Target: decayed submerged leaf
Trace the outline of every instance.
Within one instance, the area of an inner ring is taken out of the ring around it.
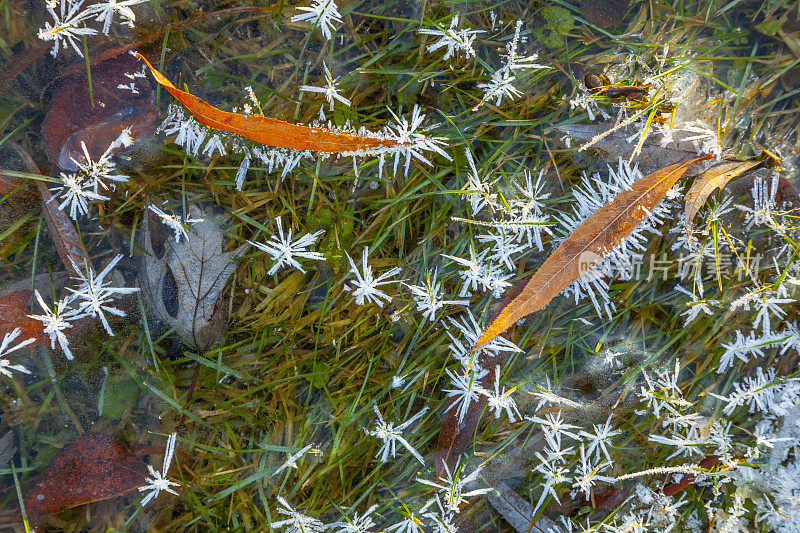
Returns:
[[[631,134],[624,130],[613,130],[613,124],[604,123],[558,126],[556,130],[567,135],[573,143],[592,143],[591,149],[601,151],[607,161],[615,161],[620,158],[629,161],[637,145],[627,140]],[[682,139],[691,135],[687,133],[674,133],[675,140],[665,146],[648,138],[644,143],[635,161],[641,171],[646,174],[650,174],[670,165],[682,162],[697,155],[697,149],[693,143]],[[712,163],[708,163],[694,165],[687,171],[686,176],[697,175],[706,169]]]
[[[607,254],[627,235],[636,227],[694,162],[710,159],[711,155],[674,164],[646,176],[633,184],[632,188],[618,194],[614,200],[599,209],[564,240],[538,270],[529,279],[519,296],[504,307],[477,341],[474,350],[479,349],[518,320],[545,306],[569,284],[580,276],[582,268],[587,268]]]
[[[29,310],[28,303],[34,292],[29,289],[18,289],[0,295],[0,331],[6,332],[11,331],[16,328],[20,328],[23,338],[35,338],[33,345],[39,345],[43,346],[49,344],[49,339],[44,330],[42,322],[29,317]]]
[[[258,143],[274,147],[330,153],[345,153],[372,150],[401,145],[396,139],[359,136],[335,132],[319,128],[297,125],[272,118],[254,115],[246,115],[224,111],[214,107],[200,98],[187,92],[179,90],[164,75],[154,68],[144,56],[137,54],[149,68],[156,81],[163,86],[179,101],[203,124],[209,127],[232,132]]]
[[[155,105],[155,92],[148,83],[141,84],[135,95],[130,89],[120,89],[119,86],[130,81],[123,73],[136,71],[139,65],[137,60],[126,54],[92,67],[91,72],[93,103],[88,92],[89,88],[85,65],[82,72],[63,78],[56,88],[41,127],[43,146],[51,162],[65,170],[76,171],[77,166],[73,158],[80,162],[85,158],[81,143],[85,143],[92,160],[97,160],[124,128],[131,127],[131,137],[137,141],[149,138],[155,133],[158,111]]]
[[[210,206],[202,206],[194,203],[189,206],[189,217],[195,220],[185,237],[179,240],[170,235],[161,246],[157,245],[152,214],[146,214],[142,220],[140,239],[144,252],[141,259],[142,271],[139,282],[148,305],[164,323],[173,328],[185,343],[199,350],[204,351],[220,341],[226,324],[225,306],[220,303],[228,281],[236,269],[238,260],[250,246],[246,243],[232,251],[224,252],[223,247],[223,230],[228,217],[214,212]]]
[[[716,188],[722,189],[732,179],[761,164],[761,161],[724,161],[709,168],[695,180],[685,197],[685,221],[687,237],[692,235],[693,219]]]
[[[479,419],[487,400],[486,395],[482,395],[477,399],[473,401],[463,422],[459,420],[457,409],[448,407],[444,414],[438,438],[435,460],[437,472],[442,473],[446,464],[451,470],[455,469],[458,459],[468,448],[472,442]],[[485,368],[493,368],[503,364],[503,356],[501,352],[483,354],[479,363]],[[522,292],[527,279],[523,279],[508,290],[500,305],[501,309],[514,300]],[[492,385],[493,373],[489,373],[479,380],[482,388],[489,389]]]
[[[83,263],[84,256],[79,236],[75,227],[64,211],[59,208],[47,186],[41,181],[37,180],[36,184],[41,200],[42,211],[56,248],[57,254],[72,278],[80,275],[74,267]],[[31,157],[23,148],[13,141],[8,142],[20,157],[28,171],[33,174],[40,174],[39,169]]]
[[[145,484],[147,469],[145,464],[109,435],[98,433],[89,433],[75,437],[57,453],[43,472],[39,481],[25,496],[25,509],[31,515],[42,515],[58,513],[67,509],[88,503],[113,498],[133,491]]]
[[[559,526],[547,517],[542,516],[534,520],[536,513],[533,506],[503,482],[498,480],[492,484],[494,491],[487,492],[486,497],[489,502],[518,533],[525,533],[539,531],[560,531]]]

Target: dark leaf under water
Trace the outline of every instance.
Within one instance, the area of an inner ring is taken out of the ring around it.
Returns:
[[[65,170],[75,171],[77,167],[73,160],[81,161],[85,159],[81,142],[85,143],[92,160],[97,160],[126,127],[131,127],[131,135],[134,139],[151,137],[154,133],[158,116],[154,101],[154,92],[149,82],[139,78],[135,79],[136,95],[129,89],[119,88],[120,85],[130,85],[131,79],[124,75],[139,72],[140,63],[130,55],[126,54],[99,64],[91,71],[92,91],[90,96],[88,79],[85,74],[66,77],[57,88],[42,124],[42,135],[43,145],[50,161]]]
[[[120,496],[131,492],[144,485],[147,474],[147,466],[124,446],[109,435],[98,433],[88,433],[74,438],[54,456],[43,472],[39,480],[26,494],[24,500],[26,512],[30,515],[38,516],[59,513],[67,509],[92,502],[100,501]]]

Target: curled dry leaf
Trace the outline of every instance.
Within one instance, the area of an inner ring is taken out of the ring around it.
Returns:
[[[38,482],[29,490],[24,499],[25,508],[28,514],[38,516],[57,513],[73,507],[120,496],[133,491],[144,484],[147,473],[146,465],[111,436],[99,433],[88,433],[74,438],[54,456],[43,472]]]
[[[760,165],[762,161],[736,161],[728,160],[716,164],[709,168],[696,178],[685,197],[685,220],[687,237],[692,236],[693,220],[697,213],[705,204],[708,198],[717,188],[722,189],[732,179]]]
[[[581,274],[581,269],[590,266],[609,252],[638,225],[693,163],[709,159],[710,155],[681,163],[674,164],[648,175],[634,183],[631,188],[620,193],[612,201],[599,209],[566,238],[526,283],[521,293],[504,307],[477,341],[474,350],[479,349],[492,339],[529,314],[544,307],[557,295]]]
[[[214,107],[195,95],[178,89],[160,72],[153,67],[145,57],[137,53],[136,55],[146,63],[155,79],[160,84],[188,109],[201,123],[209,127],[235,133],[258,143],[275,147],[331,153],[339,153],[356,152],[364,150],[374,150],[400,144],[396,139],[359,136],[335,132],[320,128],[297,125],[272,118],[254,115],[246,115],[224,111]]]

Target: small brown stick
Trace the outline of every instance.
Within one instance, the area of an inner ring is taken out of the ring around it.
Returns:
[[[185,411],[187,410],[190,403],[191,403],[198,378],[201,365],[200,362],[197,362],[195,368],[189,391],[187,396],[186,405],[180,421],[175,431],[178,432],[184,427],[186,418],[187,416]]]

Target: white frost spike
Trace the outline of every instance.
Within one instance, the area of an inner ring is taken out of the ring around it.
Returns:
[[[267,243],[258,243],[251,241],[247,242],[270,255],[276,263],[268,270],[268,275],[273,275],[284,265],[294,267],[304,274],[305,271],[295,257],[313,260],[325,260],[324,255],[318,252],[308,251],[308,247],[315,244],[318,238],[323,234],[325,230],[319,230],[312,234],[307,234],[297,238],[293,243],[292,238],[292,229],[288,228],[288,235],[284,234],[281,217],[277,216],[276,223],[278,233],[277,238],[274,234]]]
[[[14,370],[28,374],[31,372],[22,365],[11,365],[9,360],[2,357],[7,355],[28,345],[35,342],[36,338],[30,338],[11,348],[10,344],[19,336],[21,332],[20,328],[16,328],[9,333],[5,333],[1,343],[0,344],[0,374],[5,374],[8,378],[12,377],[10,370]]]
[[[751,192],[753,199],[754,205],[752,209],[746,206],[735,204],[737,208],[746,213],[745,218],[748,230],[755,225],[764,225],[777,230],[779,226],[775,219],[775,215],[778,210],[776,195],[778,188],[780,175],[776,172],[772,176],[769,186],[766,179],[758,178],[754,180]]]
[[[477,169],[470,149],[466,148],[465,153],[471,172],[468,176],[468,180],[463,189],[471,208],[472,216],[477,215],[484,207],[488,206],[493,209],[497,206],[497,193],[492,192],[497,179],[491,181],[487,178],[482,178],[479,174]]]
[[[494,411],[495,418],[500,418],[502,412],[505,411],[508,417],[509,424],[523,418],[515,402],[511,395],[517,387],[514,387],[506,392],[505,386],[500,391],[500,365],[495,366],[495,375],[494,390],[490,391],[484,390],[483,392],[487,399],[489,409]]]
[[[415,300],[418,311],[422,311],[422,316],[432,321],[436,319],[436,313],[447,304],[460,305],[470,305],[468,300],[444,300],[444,290],[441,283],[438,279],[438,271],[436,268],[431,275],[430,271],[426,273],[425,282],[425,286],[412,285],[404,283],[411,291]]]
[[[72,298],[68,297],[62,299],[55,303],[52,309],[45,303],[38,289],[34,289],[34,294],[40,306],[45,313],[41,315],[26,315],[29,317],[43,322],[44,329],[44,333],[50,337],[51,343],[51,349],[55,349],[56,340],[69,361],[74,357],[69,347],[69,342],[63,330],[73,327],[70,321],[82,318],[86,315],[77,310],[69,308],[69,304]]]
[[[67,205],[69,205],[69,217],[76,221],[79,215],[87,215],[89,211],[88,201],[105,200],[109,200],[107,196],[101,195],[93,191],[93,183],[78,173],[62,173],[61,174],[62,185],[54,188],[50,191],[62,202],[57,205],[60,210],[64,210]]]
[[[88,9],[83,11],[80,10],[84,0],[60,0],[60,13],[55,13],[56,0],[51,2],[46,2],[46,8],[52,17],[54,22],[45,22],[45,27],[39,30],[37,36],[44,41],[54,41],[54,46],[50,53],[53,57],[57,56],[63,40],[65,48],[69,43],[79,56],[83,58],[83,54],[78,45],[78,37],[98,34],[95,29],[77,26],[92,15]]]
[[[410,122],[405,117],[400,118],[390,109],[388,110],[396,122],[387,127],[386,137],[396,139],[398,145],[356,154],[342,154],[346,155],[379,155],[380,159],[379,166],[379,178],[382,174],[383,162],[385,155],[394,155],[394,174],[396,174],[401,155],[405,155],[404,175],[408,175],[412,157],[430,166],[431,162],[423,155],[422,151],[434,151],[449,161],[453,159],[439,147],[445,144],[444,139],[439,137],[429,137],[418,131],[426,116],[421,113],[419,105],[414,105]],[[425,129],[435,128],[435,124]]]
[[[444,412],[447,412],[455,408],[458,414],[459,423],[463,423],[469,410],[470,404],[478,400],[480,395],[485,394],[485,390],[480,384],[480,378],[476,373],[476,368],[474,367],[464,375],[447,370],[446,371],[451,380],[451,383],[454,388],[445,390],[449,397],[454,399]]]
[[[759,337],[752,330],[747,336],[743,335],[741,331],[737,329],[736,334],[736,339],[732,342],[722,345],[726,350],[721,357],[719,365],[716,372],[721,373],[735,364],[737,359],[743,362],[747,362],[750,356],[757,357],[763,357],[764,353],[763,349],[775,345],[781,344],[787,340],[788,335],[784,333],[766,333]]]
[[[188,234],[185,225],[201,222],[204,220],[203,218],[193,219],[189,217],[185,218],[179,215],[169,215],[159,208],[151,204],[147,207],[160,218],[163,223],[173,230],[175,241],[179,244],[182,236],[188,240]]]
[[[251,152],[245,148],[244,150],[245,154],[243,159],[237,171],[235,179],[236,185],[236,189],[241,191],[247,171],[249,168],[251,160]]]
[[[396,454],[396,446],[398,442],[404,447],[418,460],[424,465],[424,459],[409,443],[403,436],[401,432],[407,428],[427,412],[428,408],[424,408],[409,419],[400,425],[395,427],[394,423],[386,423],[383,418],[377,406],[373,406],[374,411],[378,419],[375,428],[365,432],[369,435],[377,438],[383,441],[383,444],[376,454],[377,459],[379,456],[381,462],[386,463],[390,454],[394,458]]]
[[[345,517],[346,521],[327,524],[326,528],[338,528],[334,533],[370,533],[375,525],[372,515],[377,509],[379,505],[375,504],[368,508],[363,514],[355,513],[353,518]]]
[[[324,61],[323,64],[325,75],[325,86],[323,87],[304,85],[300,87],[300,91],[320,93],[324,95],[330,106],[330,111],[334,111],[334,101],[338,101],[347,106],[351,105],[351,101],[340,94],[336,85],[336,81],[340,78],[333,78],[333,77],[326,63]]]
[[[133,29],[135,19],[135,15],[129,6],[140,4],[148,0],[105,0],[107,1],[92,5],[87,8],[86,13],[91,13],[91,15],[98,14],[96,21],[103,22],[103,27],[102,31],[105,35],[109,34],[110,28],[115,12],[118,12],[121,18],[123,19],[121,23]]]
[[[273,473],[271,477],[275,476],[282,471],[288,468],[296,469],[298,468],[297,461],[301,458],[313,447],[313,443],[306,446],[297,452],[290,455],[280,467]]]
[[[446,47],[446,51],[443,57],[445,61],[449,59],[459,52],[463,52],[466,57],[475,57],[475,51],[473,48],[474,41],[477,35],[486,31],[478,30],[457,29],[459,21],[459,14],[455,14],[451,20],[449,28],[445,29],[424,29],[418,30],[419,34],[429,35],[439,37],[438,41],[427,46],[427,51],[432,52],[442,47]]]
[[[304,13],[292,16],[291,22],[308,21],[314,26],[319,28],[324,37],[329,40],[332,38],[332,33],[334,29],[334,24],[341,24],[343,20],[339,12],[336,4],[334,0],[313,0],[310,7],[298,7],[297,9],[306,13]]]
[[[495,105],[499,107],[504,96],[511,100],[523,94],[512,83],[517,80],[514,71],[526,69],[544,69],[552,67],[535,63],[538,58],[537,53],[527,57],[519,57],[517,52],[520,39],[520,33],[523,21],[517,21],[514,38],[506,46],[505,63],[501,68],[492,73],[490,81],[486,83],[480,83],[476,86],[484,91],[484,95],[481,100],[471,111],[476,111],[491,99],[496,98]]]
[[[737,406],[747,404],[749,414],[759,411],[767,416],[773,408],[776,400],[775,396],[781,392],[782,381],[776,381],[775,368],[769,368],[765,371],[759,366],[754,377],[745,377],[740,381],[733,384],[733,391],[729,397],[720,396],[713,393],[708,393],[714,397],[727,402],[727,404],[723,409],[723,414],[730,416]],[[797,378],[791,378],[786,381],[797,381]]]
[[[377,287],[397,282],[391,278],[399,273],[402,269],[395,267],[375,278],[372,272],[372,268],[368,263],[368,255],[369,251],[368,247],[364,247],[362,254],[362,265],[363,273],[359,272],[351,257],[345,252],[347,258],[350,265],[350,271],[356,276],[356,281],[349,282],[353,285],[345,285],[343,290],[352,291],[357,305],[362,305],[366,302],[376,303],[379,307],[383,307],[384,300],[389,301],[391,298]]]
[[[459,320],[447,317],[451,327],[447,327],[447,333],[451,340],[450,348],[452,356],[463,363],[467,361],[473,364],[477,364],[482,356],[493,358],[504,352],[511,353],[520,353],[524,351],[515,344],[502,336],[496,337],[483,346],[476,354],[472,350],[485,328],[478,323],[471,310],[467,309],[465,315]],[[453,326],[463,334],[462,340],[457,340],[450,330]]]
[[[84,273],[80,267],[73,262],[73,268],[78,274],[77,280],[82,284],[76,289],[66,288],[73,294],[72,298],[78,301],[78,311],[92,317],[99,317],[109,335],[114,335],[105,315],[106,312],[119,317],[127,316],[125,312],[109,305],[116,295],[124,295],[138,292],[140,288],[111,287],[111,281],[105,279],[123,256],[119,254],[96,276],[92,266]]]
[[[166,445],[165,453],[161,471],[157,471],[149,464],[148,469],[153,478],[146,477],[145,480],[147,484],[138,488],[140,492],[151,491],[140,501],[143,508],[163,490],[175,495],[179,494],[170,487],[175,486],[181,485],[166,478],[174,452],[175,445],[177,434],[173,432],[168,438]]]
[[[282,496],[277,496],[278,503],[284,508],[278,508],[278,512],[287,516],[289,518],[275,522],[270,523],[270,527],[274,530],[281,527],[288,526],[287,532],[294,533],[321,533],[327,530],[328,526],[319,520],[310,516],[305,515],[294,509],[291,506]]]
[[[461,504],[466,502],[469,497],[485,494],[494,489],[487,488],[476,489],[464,492],[465,486],[477,480],[482,470],[482,465],[478,467],[471,473],[467,475],[462,475],[462,470],[459,463],[454,467],[455,479],[446,462],[444,465],[444,476],[439,476],[437,481],[430,481],[418,478],[416,480],[421,483],[438,489],[438,494],[444,497],[446,509],[457,513]]]
[[[96,195],[101,187],[107,190],[111,187],[104,180],[109,180],[115,182],[128,182],[129,176],[122,174],[113,174],[116,170],[116,164],[111,159],[115,150],[121,146],[128,146],[133,142],[130,136],[131,128],[129,127],[124,129],[116,139],[110,143],[102,155],[96,161],[92,161],[85,142],[81,141],[81,146],[83,151],[84,157],[83,161],[79,161],[74,158],[70,158],[72,162],[85,179],[91,182],[93,187],[93,191]],[[113,190],[113,183],[111,186]]]

